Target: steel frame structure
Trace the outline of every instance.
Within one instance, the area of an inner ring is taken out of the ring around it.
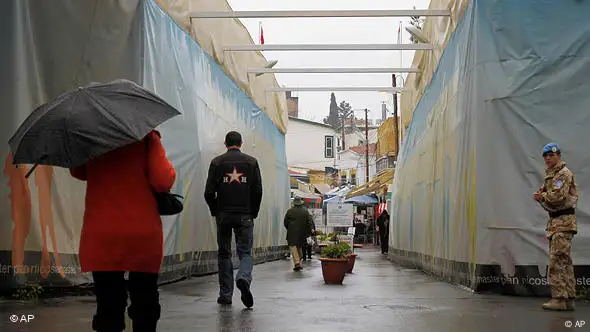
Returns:
[[[399,17],[422,16],[451,16],[450,10],[284,10],[282,11],[224,11],[194,12],[190,13],[189,18],[253,18],[331,18],[372,17]]]
[[[223,46],[223,51],[241,52],[252,51],[398,51],[403,50],[432,50],[434,45],[422,43],[418,43],[416,44],[271,44],[227,45]]]
[[[369,92],[373,91],[377,92],[398,93],[406,90],[402,88],[386,87],[334,87],[326,86],[328,87],[284,87],[270,88],[265,91],[270,92],[285,92],[292,91],[311,92],[334,91],[365,92]]]
[[[344,68],[252,68],[248,69],[248,73],[262,74],[273,73],[293,74],[316,73],[325,73],[327,74],[344,73],[373,74],[382,73],[390,74],[395,73],[417,73],[421,71],[416,68],[362,68],[346,67]]]

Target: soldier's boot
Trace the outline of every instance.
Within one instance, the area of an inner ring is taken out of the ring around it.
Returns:
[[[547,302],[542,305],[543,309],[548,310],[559,311],[563,311],[568,310],[567,306],[566,301],[565,299],[551,299],[551,300]]]
[[[575,304],[574,299],[570,299],[566,300],[566,302],[567,310],[571,310],[571,311],[575,310]]]

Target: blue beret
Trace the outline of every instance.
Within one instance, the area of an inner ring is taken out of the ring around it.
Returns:
[[[544,146],[542,154],[551,153],[557,153],[561,151],[561,150],[558,144],[556,143],[550,143]]]

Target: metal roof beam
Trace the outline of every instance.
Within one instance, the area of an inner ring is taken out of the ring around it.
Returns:
[[[398,93],[406,90],[402,88],[386,87],[279,87],[275,88],[271,88],[266,90],[268,92],[284,92],[293,91],[310,92],[333,91],[347,91],[352,92],[356,91],[361,92],[370,92],[372,91],[377,92],[381,92]]]
[[[224,51],[388,51],[411,50],[432,50],[434,45],[422,43],[417,43],[415,44],[273,44],[275,45],[269,44],[260,45],[256,44],[242,45],[227,45],[223,47]]]
[[[415,10],[311,10],[267,11],[224,11],[194,12],[190,13],[190,18],[317,18],[340,17],[403,17],[418,16],[422,17],[431,16],[451,16],[450,10]]]
[[[286,73],[290,74],[301,73],[309,73],[313,74],[318,73],[326,73],[330,74],[339,73],[357,73],[361,74],[392,73],[417,73],[421,71],[417,68],[249,68],[248,73],[264,74],[271,73]]]

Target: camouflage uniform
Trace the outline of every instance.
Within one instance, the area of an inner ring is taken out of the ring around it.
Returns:
[[[577,226],[575,214],[575,210],[578,198],[578,193],[574,175],[566,166],[565,162],[561,161],[551,169],[547,169],[543,185],[540,190],[541,194],[540,205],[550,214],[546,229],[546,236],[550,243],[550,259],[548,277],[551,290],[552,300],[542,306],[546,309],[559,310],[573,310],[576,293],[576,285],[571,254],[571,246],[572,240],[577,231]]]

